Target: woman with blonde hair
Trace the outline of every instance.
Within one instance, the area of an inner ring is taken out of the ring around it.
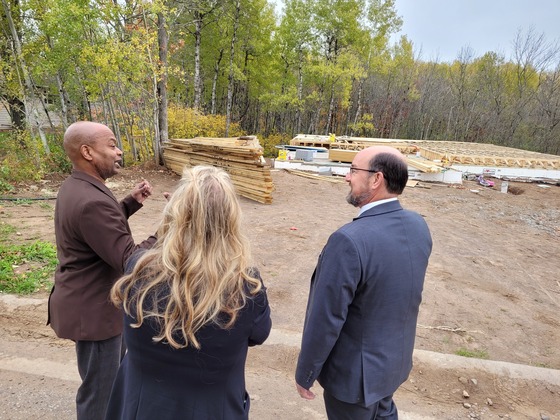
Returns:
[[[114,383],[106,419],[123,419],[247,419],[250,401],[245,388],[244,372],[248,346],[263,344],[271,329],[270,311],[264,287],[258,271],[250,266],[249,244],[241,231],[241,210],[234,188],[227,173],[214,167],[197,166],[185,170],[180,184],[165,207],[157,242],[153,248],[131,259],[127,273],[113,287],[111,297],[114,303],[123,308],[125,315],[125,342],[128,350]]]

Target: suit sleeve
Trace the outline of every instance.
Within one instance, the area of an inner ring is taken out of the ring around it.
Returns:
[[[255,296],[254,301],[256,316],[254,320],[252,330],[249,339],[249,346],[253,346],[263,344],[270,334],[272,323],[270,313],[270,309],[266,293],[266,288],[263,286],[259,293]]]
[[[272,324],[271,317],[271,313],[266,292],[266,288],[263,282],[259,270],[255,267],[250,268],[250,274],[260,280],[262,286],[259,292],[255,296],[251,298],[249,304],[252,305],[252,309],[254,317],[248,342],[249,342],[249,346],[261,345],[268,337],[270,333]]]
[[[141,208],[144,206],[140,203],[129,194],[129,195],[124,198],[124,199],[120,201],[119,205],[121,206],[122,211],[126,218],[127,219],[135,213]]]
[[[311,282],[311,289],[309,297],[300,353],[296,370],[296,382],[305,389],[309,389],[318,377],[338,338],[346,320],[349,306],[352,302],[361,277],[361,262],[355,243],[344,233],[338,231],[332,234],[321,254]]]
[[[144,206],[140,203],[133,198],[132,195],[128,195],[119,203],[124,214],[127,219]],[[145,250],[153,247],[157,240],[157,234],[153,234],[138,244],[135,245],[132,252],[140,250]],[[124,259],[126,267],[127,261],[131,254],[126,254]]]
[[[99,200],[89,203],[83,208],[80,220],[80,226],[84,240],[99,257],[114,269],[122,273],[124,269],[125,262],[134,250],[136,246],[129,230],[126,218],[122,211],[122,207],[111,201],[107,200]]]

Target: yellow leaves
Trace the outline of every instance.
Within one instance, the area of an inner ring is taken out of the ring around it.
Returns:
[[[368,113],[363,114],[357,122],[353,124],[350,124],[350,127],[357,135],[365,137],[371,137],[375,132],[375,126],[373,122],[373,115]]]
[[[221,115],[205,115],[193,109],[174,105],[170,105],[168,111],[169,138],[176,138],[213,137],[223,137],[226,125],[225,116]],[[229,131],[229,135],[233,137],[239,136],[244,134],[238,123],[231,123]]]

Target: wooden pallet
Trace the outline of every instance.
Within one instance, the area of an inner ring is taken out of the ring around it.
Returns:
[[[167,167],[178,174],[182,174],[184,167],[192,167],[198,165],[207,165],[222,168],[228,173],[239,195],[266,204],[272,203],[272,192],[274,188],[269,164],[267,164],[262,155],[262,149],[256,136],[245,136],[236,138],[204,138],[200,137],[192,139],[172,139],[164,145],[163,152],[164,160]]]

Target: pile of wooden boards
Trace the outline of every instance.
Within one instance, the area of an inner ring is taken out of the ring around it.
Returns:
[[[239,194],[250,199],[266,204],[272,203],[272,192],[274,188],[269,165],[263,157],[262,149],[256,136],[244,136],[232,138],[215,138],[199,137],[191,139],[172,139],[165,143],[163,149],[163,155],[166,167],[181,175],[185,166],[190,167],[198,165],[209,165],[224,169],[230,176]]]

